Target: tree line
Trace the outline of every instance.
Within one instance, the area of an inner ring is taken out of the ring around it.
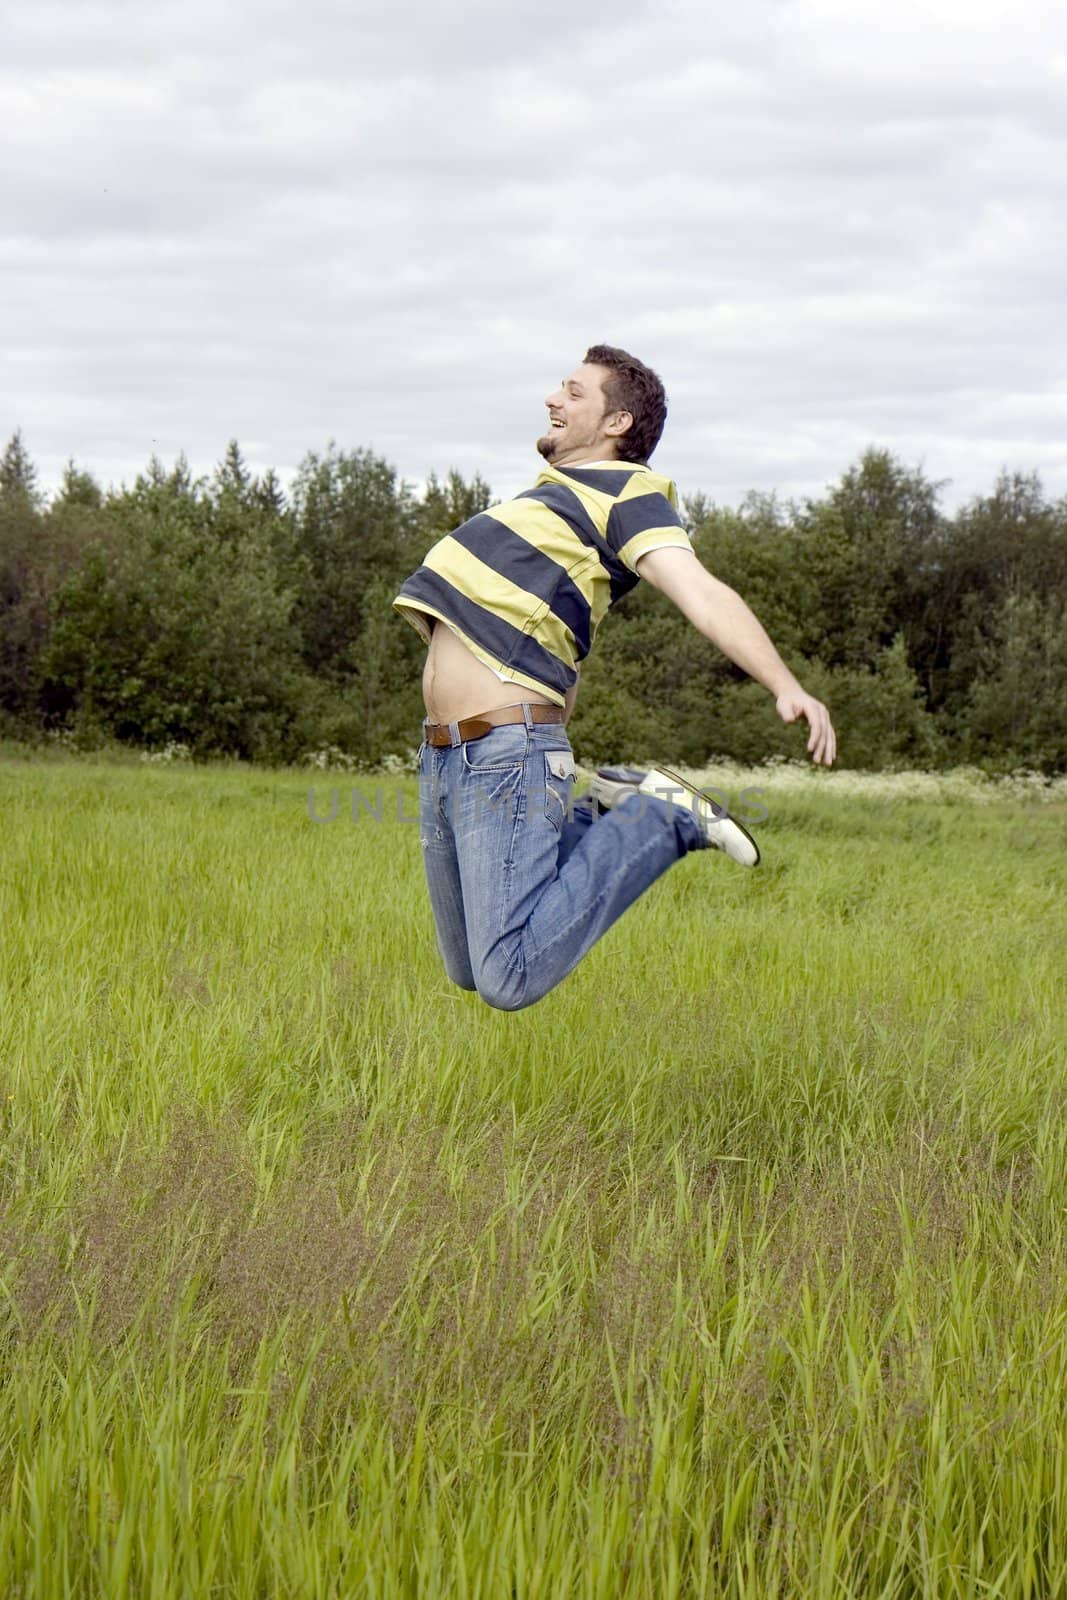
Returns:
[[[131,485],[105,491],[90,474],[69,463],[57,493],[44,496],[20,433],[0,457],[0,735],[24,740],[56,735],[83,749],[111,740],[150,749],[180,741],[201,757],[225,755],[280,765],[331,745],[371,764],[418,743],[422,644],[389,601],[435,539],[492,502],[488,483],[453,472],[417,493],[374,453],[335,447],[306,455],[287,494],[273,471],[255,475],[233,442],[213,474],[196,479],[182,458],[169,470],[155,458]],[[794,502],[754,491],[730,508],[697,494],[685,502],[685,520],[702,561],[748,600],[803,683],[832,707],[843,766],[873,768],[975,764],[992,771],[1025,767],[1052,773],[1067,770],[1067,501],[1049,501],[1036,474],[1001,472],[993,488],[948,516],[938,503],[942,486],[880,449],[869,449],[823,496]],[[749,761],[803,754],[804,735],[779,723],[769,696],[722,657],[649,585],[639,585],[606,619],[587,665],[570,731],[579,758],[591,763],[658,758],[701,766],[716,756]]]

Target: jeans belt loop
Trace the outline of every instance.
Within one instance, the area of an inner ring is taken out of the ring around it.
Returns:
[[[459,732],[459,725],[458,721],[453,721],[448,724],[451,741],[451,748],[457,748],[462,742]]]
[[[522,702],[521,706],[525,727],[528,734],[535,725],[531,707],[528,702]]]

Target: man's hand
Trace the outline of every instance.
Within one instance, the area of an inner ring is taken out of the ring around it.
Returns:
[[[807,748],[814,761],[829,766],[833,762],[836,752],[836,737],[827,708],[822,703],[798,687],[796,690],[783,692],[776,700],[776,709],[783,722],[789,724],[802,717],[809,723],[810,731]]]

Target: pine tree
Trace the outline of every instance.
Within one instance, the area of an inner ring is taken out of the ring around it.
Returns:
[[[21,430],[16,429],[0,458],[0,499],[8,504],[24,504],[35,510],[42,509],[43,498],[38,489],[36,469],[23,443]]]

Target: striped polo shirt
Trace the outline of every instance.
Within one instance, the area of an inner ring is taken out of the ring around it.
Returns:
[[[676,485],[643,465],[616,461],[565,468],[546,466],[532,488],[469,519],[433,546],[416,572],[406,580],[392,603],[429,643],[433,617],[442,620],[502,679],[539,692],[560,705],[577,678],[577,665],[588,654],[598,625],[611,605],[637,584],[636,561],[648,551],[665,547],[693,548],[679,518]]]

